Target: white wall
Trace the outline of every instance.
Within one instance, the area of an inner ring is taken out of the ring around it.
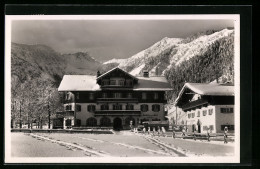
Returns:
[[[210,132],[214,133],[216,132],[215,115],[215,106],[209,105],[211,106],[203,107],[203,108],[190,111],[187,112],[187,125],[190,125],[195,124],[196,128],[197,132],[198,131],[198,127],[197,123],[199,119],[201,123],[201,133],[205,133],[208,131],[204,130],[203,131],[203,126],[205,126],[210,127],[208,126],[213,125],[213,130]],[[195,115],[193,119],[191,115],[191,118],[188,118],[188,114],[194,113],[195,111]],[[212,115],[209,115],[208,109],[209,111],[209,109],[213,109],[213,111]],[[206,110],[207,112],[205,116],[203,116],[203,110]],[[198,111],[200,111],[200,117],[197,116]],[[191,132],[193,131],[188,131]]]
[[[221,125],[234,125],[234,114],[235,112],[234,105],[217,105],[216,108],[216,116],[217,132],[219,133],[224,132],[221,129]],[[232,113],[221,113],[220,109],[222,108],[233,108],[234,110],[234,112]],[[229,129],[229,132],[233,132],[235,131],[230,131]]]

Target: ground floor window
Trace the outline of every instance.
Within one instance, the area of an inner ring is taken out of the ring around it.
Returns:
[[[71,126],[71,119],[67,119],[65,122],[66,127],[67,126]]]
[[[104,117],[100,119],[100,125],[103,126],[110,126],[111,125],[111,121],[108,117]]]
[[[92,118],[88,118],[86,122],[86,125],[89,126],[97,126],[97,120],[95,118],[91,117]]]

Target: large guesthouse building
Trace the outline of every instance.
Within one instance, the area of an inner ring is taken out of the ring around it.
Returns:
[[[186,83],[180,92],[178,97],[175,102],[175,106],[181,108],[186,114],[187,123],[188,131],[202,133],[206,133],[208,129],[213,133],[223,133],[224,127],[228,127],[229,132],[234,132],[234,113],[235,115],[234,106],[234,86],[230,84],[226,84],[210,83],[209,84],[203,83]]]
[[[167,101],[165,97],[166,91],[172,90],[169,83],[167,81],[164,76],[149,76],[149,72],[143,72],[143,76],[134,76],[117,67],[103,74],[97,73],[97,76],[83,75],[64,75],[58,90],[63,96],[64,111],[57,114],[57,119],[61,121],[60,125],[64,128],[68,126],[81,127],[108,127],[116,129],[130,129],[130,120],[134,127],[136,126],[144,121],[164,121],[168,111],[164,107]]]

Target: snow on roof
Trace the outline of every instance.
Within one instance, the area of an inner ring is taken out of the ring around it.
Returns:
[[[193,91],[201,95],[223,95],[230,96],[234,95],[234,86],[222,84],[214,83],[207,84],[203,83],[187,83],[184,85]]]
[[[182,96],[186,88],[188,88],[194,92],[201,95],[205,95],[220,96],[234,96],[234,87],[235,86],[226,84],[210,83],[185,83],[185,84],[179,94],[175,102],[176,105],[177,103]]]
[[[98,84],[96,84],[96,76],[86,75],[64,75],[62,80],[58,89],[58,91],[92,91],[99,90],[100,88]]]
[[[163,91],[168,90],[172,90],[171,86],[170,85],[164,76],[151,76],[149,77],[136,77],[140,80],[138,80],[138,84],[134,86],[134,89],[132,90],[152,90],[156,91],[163,90]]]
[[[100,86],[96,83],[96,76],[84,75],[64,75],[64,76],[58,89],[58,91],[91,91],[100,90]],[[134,86],[133,90],[140,91],[145,91],[143,90],[150,91],[161,91],[172,90],[172,89],[165,77],[161,76],[156,76],[152,77],[140,77],[136,78],[139,79],[137,84]]]

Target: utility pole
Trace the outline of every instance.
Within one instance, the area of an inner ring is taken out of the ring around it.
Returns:
[[[48,125],[48,129],[50,129],[50,115],[51,115],[50,111],[49,100],[48,102],[48,122],[49,120]]]
[[[30,127],[30,121],[29,116],[30,106],[30,102],[29,104],[29,109],[27,114],[28,122],[28,130]]]
[[[20,130],[22,128],[22,124],[21,115],[21,99],[20,102],[20,122],[19,126],[20,124]]]
[[[176,122],[175,123],[177,127],[177,105],[176,107]]]

